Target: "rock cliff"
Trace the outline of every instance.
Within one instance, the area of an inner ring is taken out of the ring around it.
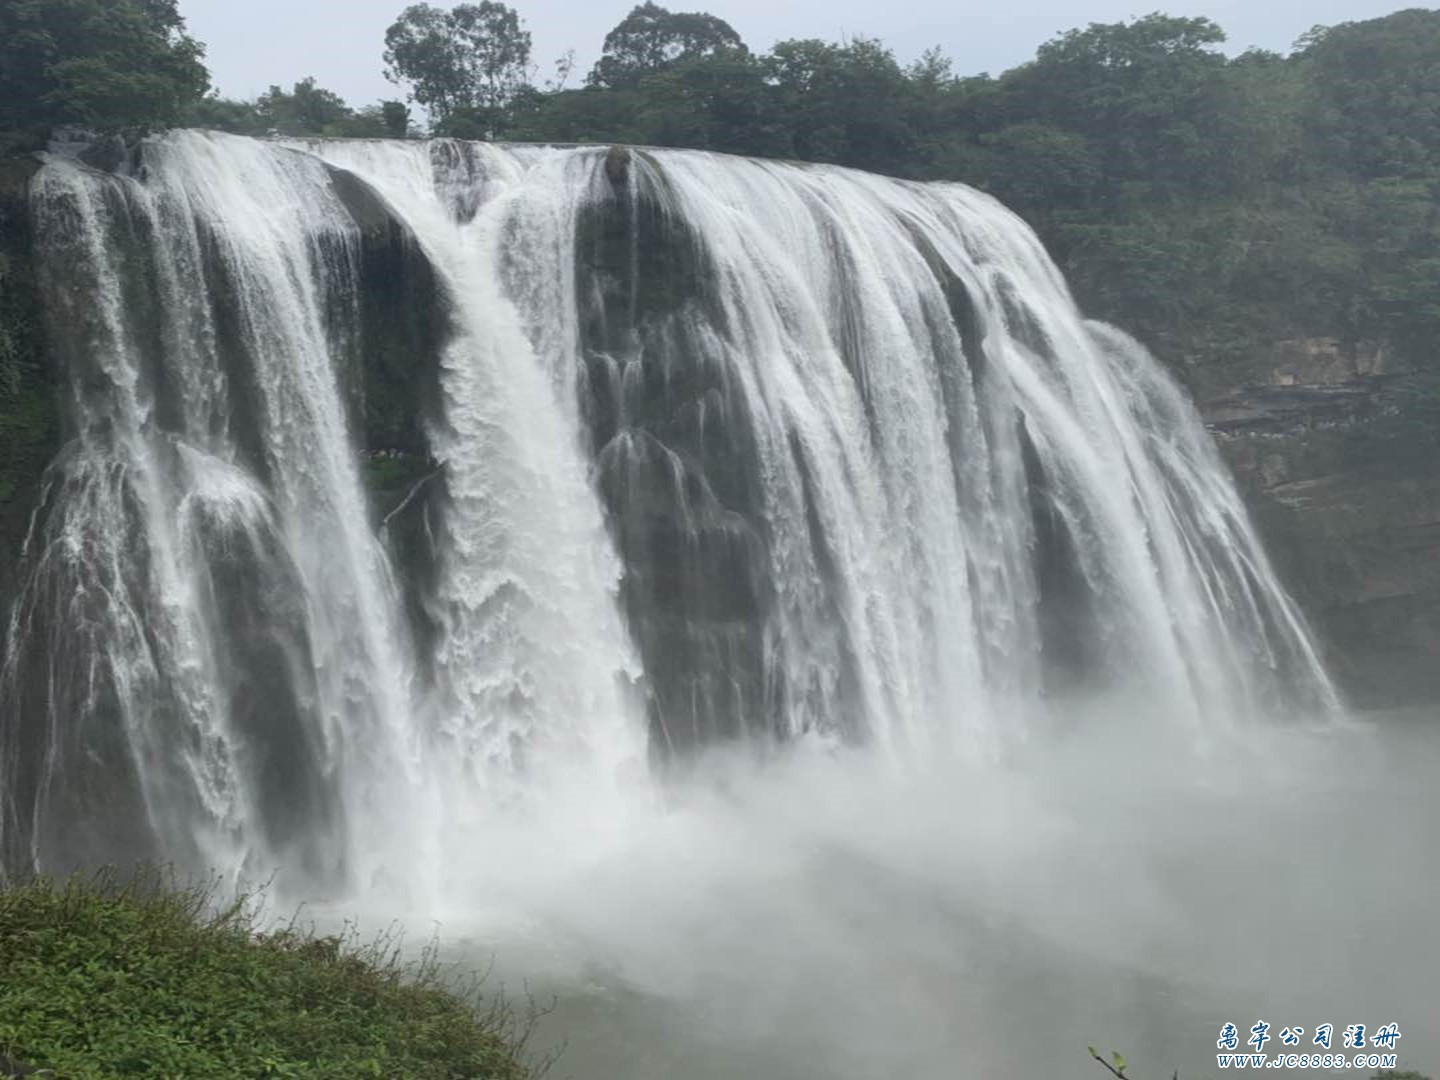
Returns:
[[[1330,665],[1355,705],[1381,708],[1440,700],[1440,377],[1394,369],[1380,347],[1311,339],[1281,343],[1259,371],[1256,383],[1202,403],[1202,413],[1242,487],[1259,528],[1284,580],[1303,606],[1325,648]]]

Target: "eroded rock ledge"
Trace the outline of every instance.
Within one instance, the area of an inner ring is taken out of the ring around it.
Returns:
[[[1282,343],[1261,382],[1204,402],[1201,412],[1236,475],[1270,553],[1325,646],[1329,662],[1355,705],[1383,708],[1440,700],[1440,376],[1391,370],[1382,349],[1342,345],[1328,338]]]

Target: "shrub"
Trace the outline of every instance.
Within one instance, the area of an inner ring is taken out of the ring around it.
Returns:
[[[285,1077],[325,1078],[404,1077],[522,1080],[535,1074],[518,1062],[526,1031],[500,998],[481,1009],[475,980],[457,987],[440,966],[433,945],[415,963],[403,963],[395,940],[385,937],[366,947],[349,937],[319,936],[291,925],[268,931],[259,929],[256,898],[244,896],[217,907],[215,887],[178,886],[162,873],[147,870],[124,882],[108,874],[56,883],[40,880],[0,892],[0,1056],[0,1071],[23,1063],[75,1080],[141,1076],[186,1078]]]

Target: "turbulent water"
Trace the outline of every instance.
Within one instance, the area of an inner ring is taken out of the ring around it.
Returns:
[[[508,147],[448,142],[267,142],[185,131],[152,139],[106,170],[57,148],[31,185],[47,323],[63,381],[67,444],[44,478],[0,667],[1,845],[10,869],[149,855],[276,881],[291,896],[391,896],[406,911],[521,909],[621,850],[641,892],[687,857],[656,837],[714,753],[747,745],[741,771],[810,791],[775,761],[786,746],[863,763],[866,781],[832,779],[804,803],[831,820],[866,791],[914,791],[917,816],[941,814],[920,774],[965,787],[1122,709],[1138,731],[1204,751],[1237,732],[1330,723],[1340,709],[1302,622],[1271,571],[1226,473],[1188,401],[1137,343],[1083,317],[1033,234],[1003,207],[969,188],[690,152]],[[781,850],[756,843],[723,863],[746,880]],[[733,822],[696,844],[739,843]],[[788,801],[767,819],[784,836]],[[985,816],[978,795],[953,813]]]

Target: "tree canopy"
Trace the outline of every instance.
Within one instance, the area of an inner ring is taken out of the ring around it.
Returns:
[[[748,50],[738,33],[726,21],[707,13],[672,12],[652,2],[647,2],[636,7],[605,37],[602,56],[590,73],[588,81],[591,86],[615,89],[635,85],[643,78],[682,63],[713,58],[728,53],[747,54]]]
[[[238,101],[213,95],[194,105],[187,122],[195,126],[249,135],[397,138],[406,138],[411,132],[410,109],[401,101],[385,101],[357,110],[348,105],[340,95],[318,85],[313,76],[295,82],[289,92],[274,84],[254,102]]]
[[[480,118],[480,126],[494,131],[505,127],[506,109],[528,88],[531,75],[531,37],[514,9],[492,0],[482,0],[477,4],[462,3],[447,11],[425,3],[409,6],[385,32],[385,74],[391,81],[410,87],[409,98],[427,109],[434,124],[441,127],[464,118]]]
[[[1430,177],[1440,165],[1440,12],[1411,8],[1382,19],[1318,29],[1303,39],[1299,58],[1310,70],[1304,121],[1318,153],[1346,153],[1353,169],[1367,177],[1397,176]]]
[[[163,127],[180,123],[210,85],[201,45],[188,35],[174,0],[3,0],[0,4],[0,130],[10,146],[42,143],[56,126],[74,125],[100,131]]]

